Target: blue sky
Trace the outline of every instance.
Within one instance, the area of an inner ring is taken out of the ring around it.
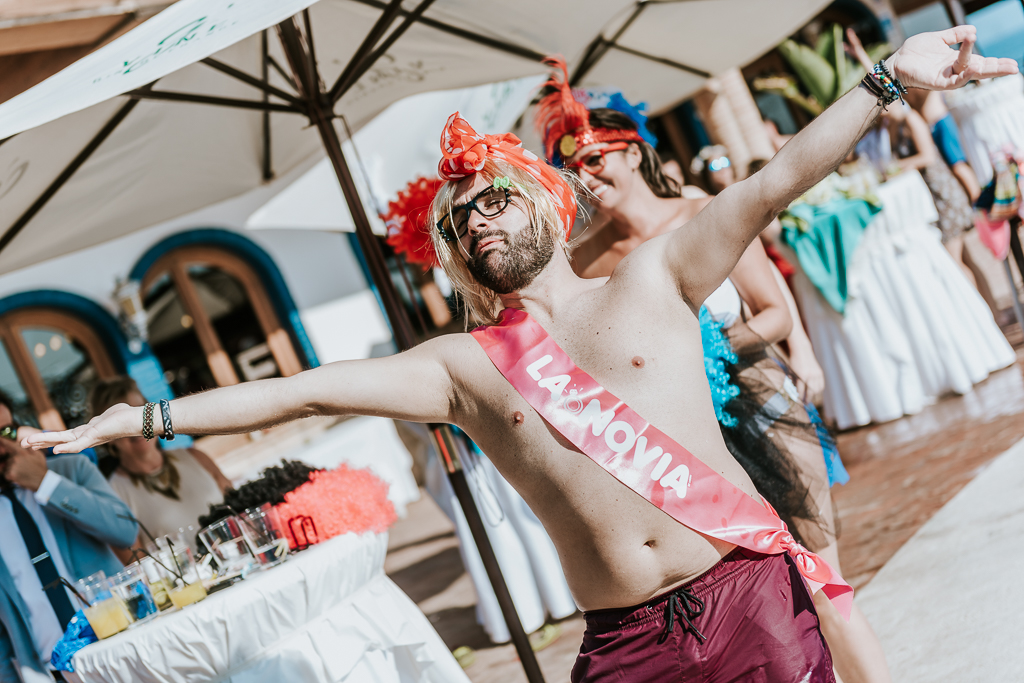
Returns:
[[[967,16],[968,21],[978,27],[978,42],[985,56],[1008,57],[1024,63],[1024,5],[1018,0],[1003,0]]]

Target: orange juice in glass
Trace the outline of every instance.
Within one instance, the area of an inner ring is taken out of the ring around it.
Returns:
[[[123,602],[112,593],[110,582],[101,571],[77,581],[75,585],[79,595],[87,603],[83,611],[85,616],[96,635],[100,639],[105,639],[128,628],[132,620]]]
[[[100,639],[105,639],[128,628],[130,624],[130,617],[123,602],[118,597],[110,597],[99,601],[83,610],[85,616],[96,635]]]
[[[181,608],[203,600],[207,595],[200,576],[190,548],[186,546],[175,546],[172,551],[168,550],[161,561],[164,577],[168,582],[167,594],[174,606]]]
[[[196,582],[182,586],[180,583],[173,589],[169,593],[170,598],[174,605],[180,609],[184,607],[200,601],[207,597],[207,593],[202,583],[198,581]]]

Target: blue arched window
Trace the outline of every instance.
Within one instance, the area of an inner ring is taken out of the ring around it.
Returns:
[[[317,364],[294,305],[278,270],[267,253],[247,239],[230,231],[202,229],[171,236],[149,249],[132,270],[131,277],[139,281],[148,319],[149,344],[165,370],[165,377],[176,395],[268,377],[287,376]]]

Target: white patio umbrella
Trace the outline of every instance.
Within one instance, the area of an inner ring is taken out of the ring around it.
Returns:
[[[458,111],[482,134],[502,133],[511,129],[544,80],[544,76],[531,76],[509,81],[456,90],[421,93],[394,103],[346,141],[342,147],[347,159],[355,159],[360,170],[353,169],[359,190],[375,232],[383,236],[387,229],[377,214],[415,177],[435,175],[439,156],[437,135],[452,112]],[[251,229],[298,229],[354,231],[354,223],[329,160],[322,160],[251,214],[244,225]]]
[[[634,99],[646,99],[654,107],[684,98],[708,76],[737,65],[766,50],[824,6],[828,0],[788,0],[784,3],[757,0],[516,0],[410,0],[409,8],[394,0],[180,0],[167,10],[40,84],[0,106],[0,274],[103,242],[240,194],[282,175],[300,171],[326,152],[339,181],[370,270],[400,348],[415,344],[412,328],[390,279],[341,147],[336,121],[342,113],[355,131],[395,100],[418,92],[461,87],[545,73],[540,58],[560,51],[574,67],[577,85],[603,85],[598,78],[616,82]],[[452,432],[438,424],[432,429],[485,563],[497,566],[457,461]],[[529,680],[543,680],[499,573],[489,571]]]
[[[0,273],[103,242],[243,193],[270,180],[311,166],[324,152],[279,40],[262,32],[308,6],[309,25],[316,36],[317,75],[332,110],[345,115],[354,132],[393,102],[419,92],[458,88],[546,72],[537,60],[557,51],[567,56],[576,86],[618,86],[631,101],[645,101],[656,114],[698,90],[706,77],[742,64],[768,50],[822,8],[829,0],[788,0],[784,3],[759,0],[581,0],[497,2],[490,0],[422,0],[409,11],[398,1],[348,0],[180,0],[162,13],[39,85],[0,106]],[[305,42],[304,28],[296,26],[297,40]],[[31,219],[33,230],[21,232]]]

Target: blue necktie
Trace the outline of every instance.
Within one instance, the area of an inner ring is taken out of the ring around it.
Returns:
[[[74,609],[61,582],[57,568],[50,554],[47,550],[37,525],[31,515],[18,499],[13,488],[8,487],[2,492],[11,502],[13,513],[22,537],[36,572],[62,629],[66,629],[68,623],[75,613]]]

